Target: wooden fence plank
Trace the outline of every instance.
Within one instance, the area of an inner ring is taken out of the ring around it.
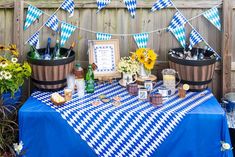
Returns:
[[[14,11],[14,20],[12,24],[13,26],[14,24],[14,28],[13,33],[14,31],[13,40],[14,44],[16,44],[18,49],[19,49],[20,55],[20,59],[23,59],[24,53],[24,46],[23,46],[24,44],[22,39],[24,39],[23,28],[23,26],[24,22],[23,24],[24,18],[23,20],[24,11],[24,7],[23,7],[24,5],[23,0],[15,0],[14,7],[15,8]]]
[[[232,44],[232,5],[232,0],[224,0],[223,5],[223,26],[222,45],[222,59],[223,63],[222,70],[222,93],[223,95],[231,90],[231,62]]]

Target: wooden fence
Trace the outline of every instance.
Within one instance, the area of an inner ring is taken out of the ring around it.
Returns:
[[[138,0],[137,13],[136,18],[132,19],[126,9],[122,1],[123,0],[112,0],[112,3],[98,14],[96,14],[97,8],[95,0],[91,1],[83,0],[74,0],[76,7],[73,18],[69,18],[67,13],[61,9],[57,14],[60,20],[66,21],[74,25],[90,30],[111,33],[137,33],[154,30],[161,28],[167,27],[176,10],[172,7],[151,13],[148,12],[156,0]],[[231,46],[231,36],[235,37],[235,29],[232,30],[232,25],[235,21],[235,11],[231,12],[235,7],[232,2],[232,0],[224,0],[224,3],[219,8],[221,12],[221,22],[224,23],[224,28],[222,32],[219,31],[201,15],[190,22],[208,42],[213,48],[223,56],[223,60],[217,64],[215,74],[211,86],[215,95],[219,98],[224,93],[231,90],[231,77],[234,82],[235,80],[235,75],[231,73],[231,58],[235,61],[235,55],[231,55],[235,45]],[[49,18],[45,14],[25,31],[23,31],[23,22],[25,18],[28,5],[27,3],[31,4],[41,9],[46,13],[50,15],[58,8],[62,1],[50,0],[52,1],[40,0],[30,0],[25,3],[21,0],[11,1],[0,0],[0,44],[16,43],[21,51],[22,59],[25,59],[25,55],[29,49],[28,45],[24,45],[24,42]],[[154,49],[159,54],[158,62],[154,71],[156,73],[160,76],[161,69],[168,66],[167,57],[167,53],[170,48],[174,48],[180,46],[171,33],[164,31],[150,34],[150,38],[148,46]],[[96,34],[77,29],[66,44],[65,47],[69,47],[72,41],[78,42],[78,44],[75,48],[76,54],[76,60],[80,62],[86,67],[88,59],[87,50],[87,41],[94,39]],[[214,0],[206,1],[203,0],[199,1],[191,1],[173,0],[178,8],[180,9],[187,19],[189,19],[216,5],[221,3],[221,1]],[[118,38],[120,41],[120,50],[121,56],[126,56],[137,48],[135,43],[132,37],[118,37],[114,36],[113,38]],[[41,47],[46,47],[46,42],[48,37],[52,37],[53,44],[59,36],[45,26],[40,33],[40,42]],[[186,28],[188,36],[191,29],[187,26]],[[202,42],[199,46],[203,47],[205,46]],[[235,90],[235,85],[233,87]]]

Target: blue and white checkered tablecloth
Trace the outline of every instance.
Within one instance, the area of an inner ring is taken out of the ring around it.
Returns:
[[[79,134],[82,139],[86,141],[89,146],[100,156],[150,156],[174,130],[180,123],[187,113],[205,101],[211,98],[214,95],[208,90],[198,93],[189,91],[184,99],[178,99],[178,92],[165,101],[162,107],[153,107],[149,102],[138,100],[137,97],[129,95],[125,88],[119,85],[117,81],[112,84],[105,84],[97,85],[94,93],[85,95],[84,99],[79,99],[76,93],[73,96],[72,100],[59,107],[52,104],[50,100],[51,92],[43,92],[37,91],[32,94],[33,97],[42,102],[45,103],[60,113],[61,117],[73,128],[75,132]],[[112,103],[105,103],[95,107],[90,104],[97,99],[100,94],[104,94],[110,98],[117,96],[123,97],[121,101],[122,105],[116,108]],[[158,82],[159,87],[163,82]],[[157,87],[153,90],[156,91]]]

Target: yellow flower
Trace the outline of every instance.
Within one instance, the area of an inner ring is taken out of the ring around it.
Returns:
[[[148,59],[154,60],[153,61],[157,59],[157,54],[156,56],[155,52],[151,49],[149,50],[147,56],[148,54]]]
[[[136,60],[137,56],[136,53],[132,53],[131,58],[132,60]]]
[[[144,48],[140,48],[136,50],[136,53],[137,57],[138,57],[143,54],[144,50]]]
[[[145,55],[144,54],[140,54],[142,55],[138,56],[138,60],[140,63],[144,63],[145,61]]]
[[[150,59],[148,59],[145,63],[144,61],[144,65],[147,70],[149,70],[153,69],[155,63],[156,62]]]
[[[11,53],[17,57],[18,57],[19,53],[17,49],[15,44],[9,44],[9,48],[8,48],[11,52]]]

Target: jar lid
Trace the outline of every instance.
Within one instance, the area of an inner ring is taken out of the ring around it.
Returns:
[[[81,67],[81,65],[82,64],[78,63],[76,65],[77,68]]]

